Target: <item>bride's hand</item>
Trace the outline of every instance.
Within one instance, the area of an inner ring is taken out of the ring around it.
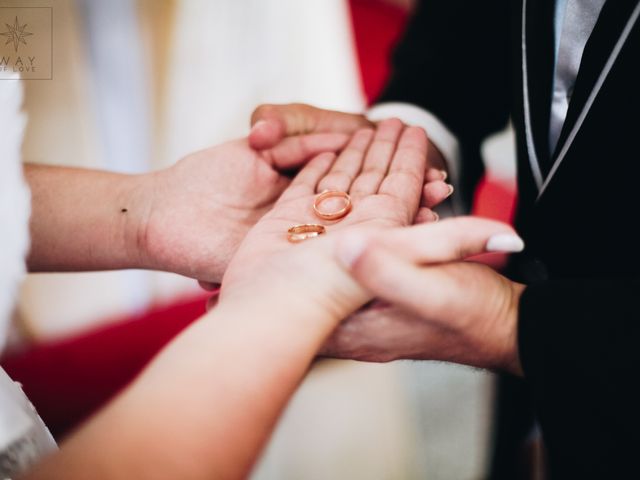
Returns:
[[[220,300],[269,290],[276,298],[286,298],[288,302],[302,302],[309,308],[329,309],[332,319],[339,320],[368,300],[368,295],[335,262],[332,251],[334,242],[341,232],[356,228],[375,229],[411,225],[419,210],[426,164],[427,138],[423,129],[412,127],[405,128],[393,121],[380,123],[378,130],[363,129],[356,132],[347,147],[337,158],[331,153],[320,154],[304,167],[273,207],[249,232],[231,262],[224,276]],[[316,195],[325,190],[335,190],[349,193],[352,203],[352,211],[339,221],[324,221],[315,215],[313,206]],[[291,244],[287,239],[287,230],[297,224],[320,224],[325,226],[327,235],[298,244]]]

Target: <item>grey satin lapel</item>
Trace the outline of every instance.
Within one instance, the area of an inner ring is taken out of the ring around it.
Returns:
[[[521,32],[522,66],[524,113],[526,146],[530,164],[533,175],[538,191],[543,187],[543,178],[536,151],[531,124],[531,114],[529,92],[528,67],[527,60],[526,35],[526,22],[527,0],[523,0],[522,11],[522,28]]]
[[[537,201],[542,196],[565,157],[580,129],[617,58],[640,14],[640,0],[629,18],[603,68],[575,123],[561,149],[546,178],[539,184],[537,183],[539,191]],[[524,26],[525,10],[523,10],[523,57],[526,51],[524,44]],[[530,124],[527,128],[526,121],[526,106],[529,99],[525,96],[525,126],[531,133]],[[523,65],[523,76],[525,72],[524,68],[526,61]],[[535,162],[539,172],[536,157]],[[530,156],[531,162],[531,152],[528,152]],[[524,2],[526,8],[526,0]],[[528,141],[527,148],[529,150]]]

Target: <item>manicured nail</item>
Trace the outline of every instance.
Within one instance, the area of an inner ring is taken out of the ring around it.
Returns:
[[[351,269],[356,262],[361,256],[367,247],[368,241],[364,235],[357,233],[353,233],[348,235],[347,235],[340,240],[337,245],[335,254],[337,259],[340,264],[347,269]]]
[[[433,221],[434,223],[439,221],[440,217],[439,216],[436,212],[432,212],[434,218]]]
[[[448,177],[448,172],[445,170],[440,170],[441,175],[442,177],[442,181],[445,181]]]
[[[487,252],[494,252],[511,253],[520,252],[525,248],[524,242],[520,237],[514,234],[497,234],[490,237],[485,248]]]
[[[453,193],[454,192],[454,188],[453,185],[449,184],[447,185],[449,190],[445,198],[446,198],[450,197]]]

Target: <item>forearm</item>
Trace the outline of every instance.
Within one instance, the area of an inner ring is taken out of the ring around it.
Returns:
[[[84,478],[89,470],[94,478],[117,479],[141,478],[174,479],[246,478],[279,415],[307,371],[317,351],[347,309],[357,309],[356,302],[349,306],[338,303],[334,309],[326,309],[314,302],[313,295],[300,295],[300,286],[269,277],[268,281],[251,288],[251,292],[262,292],[247,301],[247,294],[222,298],[219,306],[185,331],[160,355],[130,388],[66,442],[58,454],[42,464],[30,478]],[[358,305],[369,298],[334,262],[311,262],[314,279],[331,279],[316,284],[316,290],[329,286],[342,292],[351,290]]]
[[[144,195],[148,176],[141,175],[136,176],[73,168],[25,165],[25,176],[32,193],[32,211],[30,223],[31,246],[27,261],[29,271],[52,271],[95,270],[139,267],[141,257],[139,248],[143,232],[140,228],[141,220],[148,214],[149,202]]]

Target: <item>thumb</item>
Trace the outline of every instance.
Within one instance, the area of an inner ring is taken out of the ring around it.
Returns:
[[[320,109],[306,104],[290,104],[278,105],[264,104],[256,108],[251,117],[251,130],[249,136],[249,145],[256,150],[262,150],[272,148],[285,137],[310,133],[336,132],[341,133],[352,133],[359,128],[373,125],[362,115]]]
[[[524,245],[521,239],[506,225],[498,222],[468,217],[436,223],[392,230],[378,235],[360,231],[348,233],[337,241],[335,253],[336,258],[360,284],[373,294],[391,302],[410,307],[417,311],[425,302],[425,294],[429,295],[431,306],[443,305],[450,291],[452,279],[442,268],[430,268],[421,265],[460,261],[471,256],[491,251],[510,252],[523,250]]]
[[[400,256],[385,246],[377,245],[368,247],[357,259],[354,263],[349,264],[350,273],[358,283],[376,297],[381,298],[396,305],[407,308],[422,315],[425,304],[439,309],[440,302],[445,302],[450,293],[445,286],[447,278],[442,278],[438,268],[421,267]],[[438,302],[438,305],[434,305],[434,301]]]

